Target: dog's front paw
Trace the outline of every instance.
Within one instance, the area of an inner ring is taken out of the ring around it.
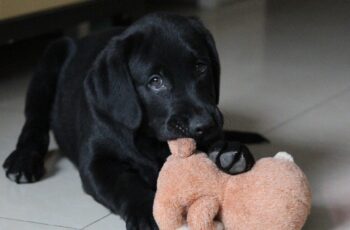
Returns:
[[[16,150],[10,154],[3,164],[3,168],[5,169],[6,175],[10,180],[19,183],[30,183],[35,182],[41,179],[45,172],[44,166],[43,157],[36,153],[32,151],[22,150]]]
[[[234,142],[220,142],[214,146],[209,154],[209,156],[216,164],[221,170],[229,174],[233,175],[242,173],[247,171],[251,169],[255,162],[254,158],[247,147],[242,144]]]
[[[127,230],[158,230],[158,227],[152,215],[153,214],[148,214],[144,215],[133,215],[129,216],[126,220],[126,226]]]
[[[129,209],[125,219],[126,222],[126,226],[127,230],[158,230],[158,227],[153,216],[153,202],[154,196],[152,193],[152,195],[147,198],[148,197],[143,197],[144,200],[138,202],[133,205],[133,207]]]

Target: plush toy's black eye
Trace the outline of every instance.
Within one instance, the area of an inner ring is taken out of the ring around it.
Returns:
[[[163,80],[160,75],[156,74],[155,74],[151,76],[149,82],[148,81],[148,86],[152,89],[156,91],[158,91],[165,88],[165,86]]]
[[[205,63],[199,62],[195,65],[196,72],[200,74],[202,74],[206,72],[208,68],[208,67]]]

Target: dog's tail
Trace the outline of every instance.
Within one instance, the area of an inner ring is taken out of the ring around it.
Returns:
[[[226,140],[229,141],[233,141],[240,142],[246,144],[254,144],[265,143],[269,143],[269,140],[260,134],[251,132],[238,131],[224,130],[224,135]]]

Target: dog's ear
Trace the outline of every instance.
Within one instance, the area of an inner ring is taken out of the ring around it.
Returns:
[[[191,24],[204,38],[206,42],[208,48],[211,61],[212,65],[215,88],[216,102],[216,104],[219,104],[220,88],[220,65],[219,58],[214,39],[212,35],[199,19],[195,17],[189,17],[189,20]]]
[[[113,38],[99,55],[89,73],[84,83],[86,99],[88,103],[91,107],[95,115],[102,119],[111,119],[115,122],[132,130],[136,130],[140,125],[142,118],[142,113],[138,98],[129,69],[129,60],[136,35],[127,35],[123,34]]]

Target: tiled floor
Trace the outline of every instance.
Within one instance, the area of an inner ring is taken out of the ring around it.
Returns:
[[[304,229],[315,230],[341,230],[350,229],[350,73],[350,1],[293,1],[283,4],[275,0],[257,1],[245,0],[213,10],[197,12],[212,31],[216,40],[222,64],[222,90],[220,106],[226,116],[226,127],[261,132],[271,140],[271,144],[251,147],[257,157],[271,155],[281,150],[285,150],[293,154],[297,162],[309,177],[314,197],[312,213]],[[83,193],[77,171],[72,164],[65,159],[59,158],[57,152],[52,152],[48,160],[49,175],[43,180],[37,183],[28,185],[17,185],[7,180],[2,172],[0,179],[0,229],[42,230],[77,229],[96,230],[125,229],[123,222]],[[19,70],[15,77],[0,77],[0,163],[13,148],[23,122],[22,112],[25,90],[29,77],[29,72]],[[53,143],[51,149],[57,148]]]

